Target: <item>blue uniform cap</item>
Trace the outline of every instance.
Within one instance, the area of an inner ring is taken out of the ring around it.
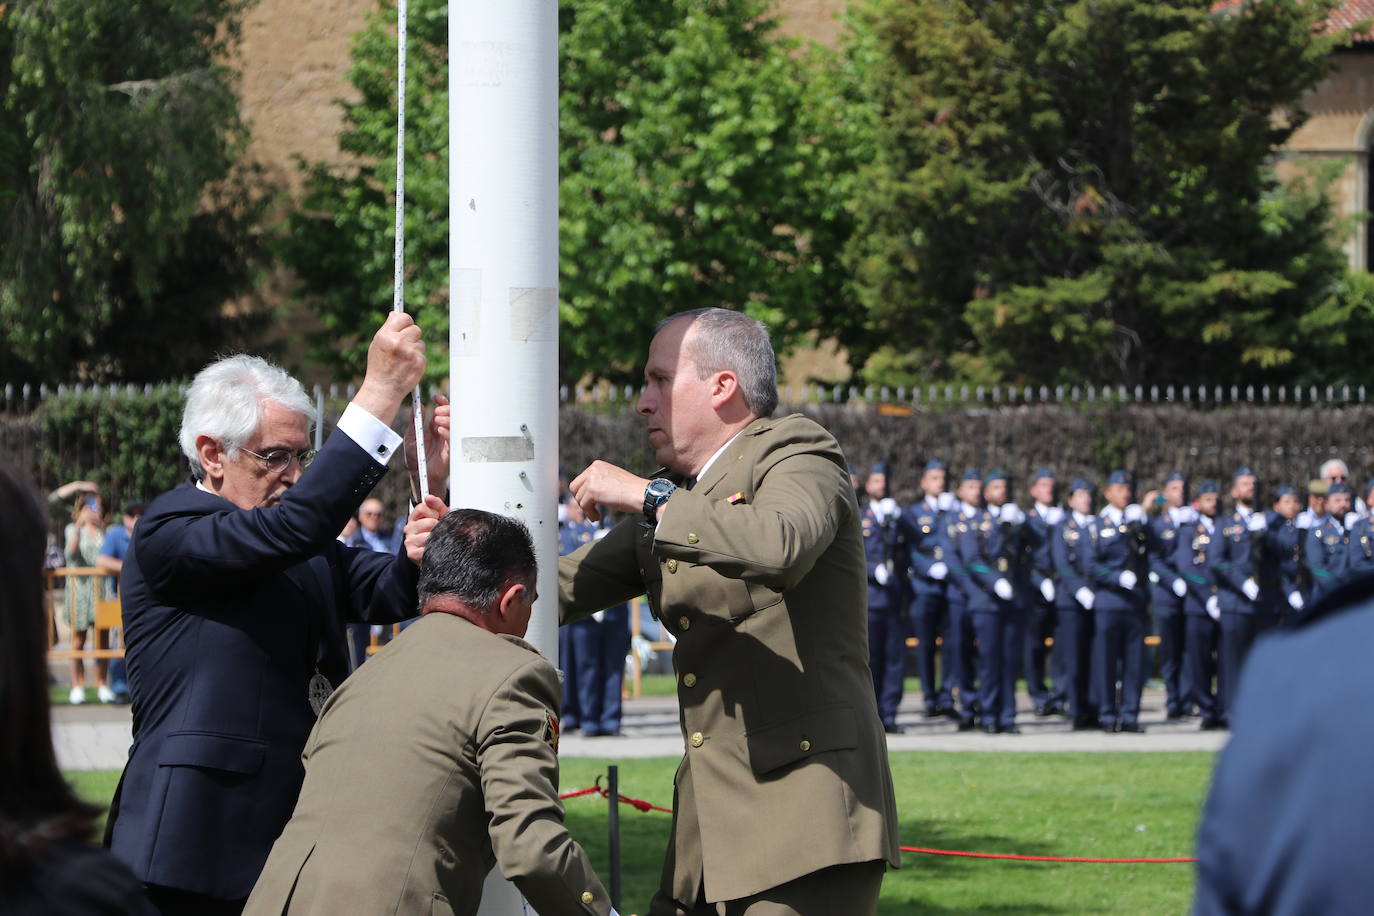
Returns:
[[[1286,484],[1281,484],[1276,488],[1274,500],[1276,501],[1286,495],[1298,496],[1297,490],[1293,486]]]
[[[1040,467],[1031,477],[1031,483],[1033,484],[1043,479],[1057,480],[1056,476],[1052,469],[1045,467]]]
[[[1008,479],[1006,473],[1000,468],[994,468],[986,474],[985,482],[990,482],[998,480],[1004,481]]]
[[[1176,481],[1181,481],[1186,485],[1188,481],[1188,476],[1178,469],[1170,472],[1165,479],[1165,483],[1170,483]]]
[[[1247,476],[1252,477],[1256,476],[1251,468],[1246,465],[1242,465],[1233,472],[1232,479],[1233,481],[1241,477]]]
[[[1107,484],[1122,484],[1130,486],[1132,482],[1128,471],[1118,469],[1111,472],[1107,480]]]
[[[890,473],[888,463],[883,461],[877,461],[872,467],[870,471],[870,475],[875,474],[880,474],[887,475]]]
[[[946,471],[947,469],[945,463],[938,459],[929,459],[923,467],[923,472],[934,471]]]
[[[1344,493],[1348,494],[1352,491],[1344,482],[1336,481],[1329,484],[1326,496],[1330,496]]]
[[[1364,489],[1362,492],[1367,499],[1369,492],[1374,491],[1374,478],[1371,478],[1366,484]]]
[[[1211,494],[1219,493],[1219,486],[1217,482],[1209,479],[1202,482],[1198,489],[1198,495]]]
[[[983,476],[980,470],[976,468],[969,468],[962,477],[963,481],[975,480],[980,482],[983,481]]]
[[[1077,491],[1084,490],[1091,492],[1095,490],[1094,486],[1087,478],[1079,477],[1073,480],[1069,489],[1070,494]]]

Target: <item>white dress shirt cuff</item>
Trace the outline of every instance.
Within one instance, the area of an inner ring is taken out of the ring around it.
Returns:
[[[366,410],[355,404],[350,403],[338,421],[337,428],[348,436],[381,465],[385,466],[393,454],[401,448],[403,441],[402,437]]]

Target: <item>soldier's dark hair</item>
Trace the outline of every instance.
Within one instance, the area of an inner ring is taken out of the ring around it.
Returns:
[[[756,416],[764,418],[771,416],[777,406],[776,358],[767,329],[762,323],[740,312],[719,308],[703,308],[676,313],[661,321],[655,329],[655,334],[679,319],[691,321],[694,330],[685,347],[686,353],[697,365],[700,379],[715,372],[728,370],[736,374],[746,404]]]
[[[55,844],[68,839],[89,840],[100,810],[79,800],[59,770],[51,735],[46,654],[48,625],[44,611],[43,576],[47,515],[39,503],[32,485],[8,466],[0,462],[0,505],[6,506],[6,522],[0,529],[0,620],[0,732],[6,739],[0,746],[0,876],[21,871]]]
[[[444,516],[432,531],[424,552],[417,589],[420,607],[434,596],[452,596],[471,609],[484,613],[500,596],[502,588],[513,580],[534,590],[537,573],[537,564],[529,531],[523,523],[516,519],[475,509],[457,509]]]

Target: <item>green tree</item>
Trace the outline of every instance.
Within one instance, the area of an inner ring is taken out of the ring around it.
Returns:
[[[768,323],[784,346],[819,327],[849,324],[856,310],[839,254],[852,225],[845,182],[857,144],[839,99],[837,61],[780,37],[764,0],[564,0],[560,4],[561,375],[570,382],[584,377],[636,379],[653,323],[671,311],[710,305],[742,309]],[[339,145],[353,160],[344,168],[309,165],[305,205],[292,217],[284,253],[324,326],[316,353],[344,368],[360,367],[366,340],[338,342],[358,332],[390,301],[395,119],[393,5],[384,0],[356,41],[350,78],[359,100],[344,104],[345,126]],[[433,343],[446,341],[448,292],[446,31],[442,0],[412,2],[407,120],[407,304]],[[444,374],[443,359],[433,359],[431,373]]]
[[[872,382],[959,378],[979,381],[1136,383],[1296,379],[1306,368],[1297,351],[1305,319],[1332,322],[1343,271],[1322,178],[1286,187],[1269,169],[1276,152],[1305,118],[1301,96],[1331,71],[1331,53],[1346,36],[1318,28],[1336,4],[1330,0],[1256,0],[1215,15],[1212,0],[867,0],[856,10],[854,49],[872,63],[862,74],[864,93],[878,109],[874,156],[855,202],[859,222],[848,251],[873,335],[855,354]]]
[[[260,323],[249,300],[222,307],[250,288],[258,246],[254,228],[266,202],[251,170],[237,166],[248,136],[239,116],[234,73],[224,62],[235,46],[247,0],[32,0],[0,4],[0,325],[0,379],[18,381],[157,379],[184,374],[214,351],[236,343]]]

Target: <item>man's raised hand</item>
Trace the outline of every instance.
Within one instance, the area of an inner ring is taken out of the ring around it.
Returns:
[[[374,336],[368,351],[366,376],[353,401],[384,423],[391,423],[405,398],[417,385],[424,373],[426,362],[420,329],[409,315],[402,312],[391,312]]]
[[[448,508],[438,496],[431,494],[413,508],[404,529],[404,544],[407,556],[415,565],[420,565],[426,545],[433,530],[443,516],[448,512]]]
[[[643,510],[645,489],[650,481],[609,463],[597,459],[569,483],[569,492],[582,508],[587,518],[592,521],[600,521],[601,517],[598,507],[602,506],[626,513],[637,513]]]

